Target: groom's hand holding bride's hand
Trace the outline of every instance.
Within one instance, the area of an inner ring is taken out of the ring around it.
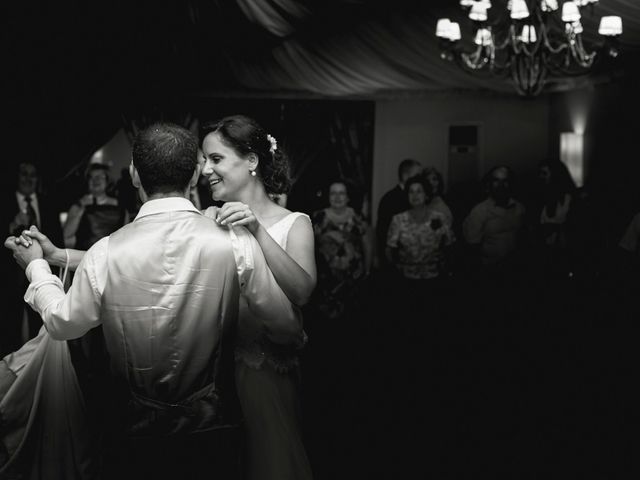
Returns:
[[[54,245],[48,237],[41,232],[39,230],[35,225],[32,225],[29,230],[24,230],[22,233],[21,238],[25,239],[26,241],[33,242],[34,240],[38,242],[42,248],[45,260],[50,261],[55,257],[55,253],[62,249],[60,249]]]
[[[6,248],[8,248],[13,252],[13,256],[21,268],[25,269],[30,262],[36,259],[40,259],[44,258],[43,250],[40,244],[37,240],[32,241],[31,246],[25,246],[24,240],[20,240],[20,237],[11,236],[6,239],[4,244]]]
[[[43,252],[43,257],[48,263],[56,265],[64,261],[66,257],[63,250],[58,248],[51,242],[47,236],[40,232],[36,226],[32,225],[29,230],[24,230],[20,236],[15,238],[15,243],[24,247],[27,248],[33,244],[34,240],[38,242]]]
[[[222,225],[227,225],[236,226],[241,225],[247,228],[254,236],[260,226],[260,224],[249,206],[241,202],[227,202],[217,210],[216,222]]]

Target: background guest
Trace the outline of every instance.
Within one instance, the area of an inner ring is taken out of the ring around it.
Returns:
[[[534,269],[538,270],[538,278],[546,285],[551,280],[560,280],[568,278],[571,268],[568,247],[570,233],[569,229],[572,205],[576,190],[575,184],[566,166],[558,159],[549,159],[541,163],[538,168],[538,178],[537,187],[532,204],[528,209],[530,228],[533,235],[534,259]]]
[[[364,220],[349,204],[348,181],[338,180],[330,183],[328,192],[329,206],[314,213],[312,219],[316,241],[318,273],[317,304],[320,310],[329,318],[337,318],[343,315],[347,303],[357,301],[359,287],[370,272],[373,258],[373,250],[371,230],[369,226]]]
[[[620,240],[608,257],[606,263],[607,267],[604,271],[603,276],[608,292],[612,293],[618,303],[622,300],[627,308],[634,312],[638,311],[637,300],[639,291],[640,279],[640,213],[636,213],[628,223]]]
[[[524,223],[525,207],[513,197],[513,173],[509,167],[503,166],[496,166],[488,172],[483,181],[487,198],[473,207],[463,223],[463,234],[466,241],[473,249],[482,266],[497,269],[509,268],[511,262],[518,246]]]
[[[78,200],[69,210],[67,219],[64,225],[64,237],[66,246],[82,250],[86,250],[100,239],[112,233],[126,223],[125,209],[119,205],[118,199],[107,194],[109,184],[108,165],[93,163],[88,166],[86,174],[87,188],[87,193]]]
[[[388,229],[392,218],[395,214],[405,211],[410,208],[405,190],[405,184],[406,180],[420,173],[423,168],[422,164],[414,159],[408,158],[401,161],[398,167],[398,184],[382,196],[378,205],[376,229],[377,249],[377,258],[380,268],[383,272],[388,270],[388,266],[385,255]]]
[[[388,232],[386,254],[388,262],[393,265],[403,281],[398,301],[402,305],[416,312],[422,311],[428,302],[433,308],[439,300],[441,290],[437,282],[442,276],[445,266],[445,249],[454,242],[454,236],[449,220],[443,212],[430,206],[434,193],[432,185],[425,175],[421,174],[406,180],[405,187],[410,209],[393,216]]]
[[[385,313],[392,322],[393,328],[383,333],[393,347],[393,361],[396,366],[393,384],[395,393],[406,392],[401,394],[408,402],[394,413],[394,417],[409,423],[410,419],[405,416],[408,410],[414,411],[416,405],[429,409],[433,407],[429,397],[422,394],[425,389],[420,387],[421,383],[412,372],[414,367],[424,371],[430,367],[430,363],[424,353],[438,351],[441,327],[447,323],[443,318],[444,307],[446,302],[442,280],[447,250],[454,240],[454,235],[445,215],[441,211],[428,207],[433,195],[432,184],[421,174],[406,180],[405,189],[410,207],[407,211],[394,215],[389,228],[386,253],[388,262],[399,272],[387,293],[389,308]]]
[[[431,199],[428,206],[432,210],[439,212],[443,214],[448,224],[452,229],[453,225],[453,215],[451,210],[443,198],[444,194],[444,183],[442,174],[434,167],[427,167],[424,172],[424,174],[431,187],[432,192]]]
[[[35,225],[50,232],[50,239],[60,242],[63,237],[59,217],[59,213],[55,207],[55,202],[45,196],[40,190],[38,170],[34,163],[26,161],[18,164],[15,172],[13,188],[8,192],[3,208],[3,222],[6,235],[18,234],[31,225]],[[15,263],[9,251],[5,250],[1,255],[3,260],[3,270],[6,282],[3,290],[5,295],[3,321],[0,322],[0,357],[7,353],[16,350],[30,338],[34,337],[42,324],[40,317],[31,309],[25,305],[23,298],[27,285],[25,275]]]

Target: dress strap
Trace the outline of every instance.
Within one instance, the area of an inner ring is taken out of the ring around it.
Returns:
[[[292,212],[266,229],[271,236],[283,249],[286,249],[288,233],[295,221],[301,216],[309,218],[305,213],[299,212]]]

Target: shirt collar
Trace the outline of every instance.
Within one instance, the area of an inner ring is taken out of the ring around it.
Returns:
[[[197,209],[196,209],[192,202],[182,197],[168,197],[150,200],[149,200],[143,204],[135,218],[135,220],[145,216],[174,211],[192,211],[198,213],[202,213]]]

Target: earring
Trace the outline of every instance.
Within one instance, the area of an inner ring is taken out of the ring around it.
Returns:
[[[250,175],[254,177],[256,176],[256,174],[255,170],[250,170]]]

